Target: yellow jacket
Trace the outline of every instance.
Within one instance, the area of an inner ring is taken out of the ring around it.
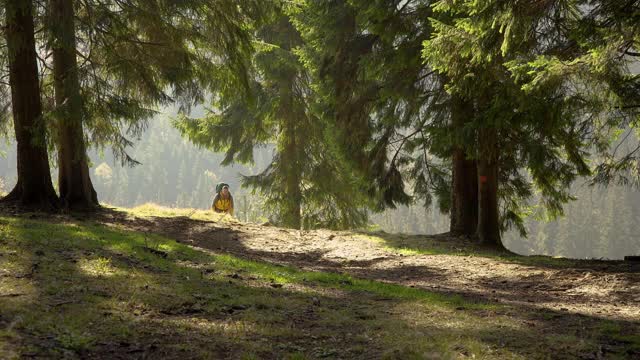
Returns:
[[[213,201],[212,206],[212,210],[216,212],[227,212],[233,215],[234,203],[232,195],[230,193],[228,198],[222,198],[221,194],[216,194]]]

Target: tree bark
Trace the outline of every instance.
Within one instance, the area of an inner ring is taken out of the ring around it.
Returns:
[[[478,197],[477,168],[476,161],[468,158],[461,140],[454,141],[452,160],[453,164],[452,169],[452,196],[450,226],[450,233],[470,237],[475,235],[477,230],[478,212]],[[458,96],[454,95],[451,102],[451,107],[452,125],[454,134],[460,134],[464,126],[471,118],[473,109],[471,104]],[[456,139],[461,139],[462,136],[456,136]]]
[[[466,152],[462,149],[455,149],[453,156],[452,195],[452,201],[450,231],[453,234],[471,237],[476,234],[478,221],[478,173],[476,161],[472,160],[466,158]]]
[[[5,6],[6,28],[5,32],[9,59],[10,82],[12,102],[12,110],[17,146],[17,183],[13,190],[2,201],[18,201],[21,205],[49,210],[57,207],[58,199],[52,184],[46,142],[46,129],[42,114],[34,31],[33,5],[32,1],[19,0],[5,0]]]
[[[75,34],[73,0],[50,0],[50,26],[53,37],[53,60],[55,99],[58,118],[58,165],[59,169],[58,182],[61,201],[65,208],[76,210],[85,210],[99,206],[97,195],[91,182],[83,128],[83,112],[76,54],[76,38]]]
[[[285,166],[287,166],[287,176],[286,183],[287,195],[289,198],[288,206],[285,217],[285,226],[296,229],[301,229],[301,207],[302,199],[300,166],[299,161],[299,151],[296,140],[296,125],[292,119],[288,119],[285,131],[286,146],[285,150],[286,154],[284,158]]]
[[[478,162],[478,214],[477,237],[479,242],[484,245],[501,249],[504,249],[501,240],[499,221],[498,192],[498,174],[497,135],[495,129],[482,129],[479,135],[480,153],[481,158]]]

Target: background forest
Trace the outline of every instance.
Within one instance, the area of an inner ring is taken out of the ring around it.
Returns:
[[[225,155],[198,148],[182,137],[171,124],[171,112],[153,119],[130,154],[142,164],[133,167],[123,166],[109,153],[91,153],[91,175],[93,183],[105,204],[124,207],[132,207],[150,202],[169,207],[193,208],[204,209],[210,207],[216,182],[224,181],[230,184],[237,203],[236,217],[241,220],[260,222],[267,220],[268,215],[262,207],[264,200],[259,194],[252,194],[250,189],[240,187],[240,174],[251,175],[258,173],[267,166],[272,157],[273,149],[265,148],[255,149],[255,165],[220,166]],[[575,183],[571,191],[578,199],[569,203],[564,217],[554,221],[537,220],[532,218],[527,220],[528,238],[521,237],[516,230],[505,234],[505,245],[512,251],[525,255],[538,254],[576,258],[597,258],[620,259],[626,255],[640,252],[640,192],[623,186],[591,187],[582,182]],[[414,234],[434,234],[448,231],[449,217],[433,206],[427,209],[418,204],[372,214],[370,218],[371,226],[388,232]],[[15,144],[5,143],[0,161],[0,175],[4,192],[15,184]]]

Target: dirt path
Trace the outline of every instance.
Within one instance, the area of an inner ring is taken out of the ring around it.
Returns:
[[[242,223],[219,224],[182,217],[133,219],[120,212],[103,212],[95,220],[105,224],[140,231],[161,234],[191,245],[221,253],[228,253],[243,258],[287,265],[307,270],[339,272],[363,278],[395,283],[445,293],[457,294],[486,301],[511,304],[524,308],[611,319],[638,323],[640,319],[640,264],[619,262],[583,261],[570,262],[562,265],[530,265],[531,262],[479,256],[405,254],[400,248],[417,248],[426,241],[451,248],[469,246],[459,239],[444,235],[426,236],[411,236],[393,235],[385,242],[384,238],[373,240],[357,233],[320,230],[304,232]]]

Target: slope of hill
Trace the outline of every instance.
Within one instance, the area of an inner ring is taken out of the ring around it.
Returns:
[[[636,263],[580,261],[489,252],[448,236],[410,236],[381,233],[336,232],[322,230],[303,232],[245,223],[203,211],[145,206],[132,209],[109,208],[90,216],[26,214],[3,208],[0,220],[0,353],[2,358],[51,357],[84,358],[284,358],[295,359],[320,358],[525,358],[630,358],[640,355],[640,268]]]

